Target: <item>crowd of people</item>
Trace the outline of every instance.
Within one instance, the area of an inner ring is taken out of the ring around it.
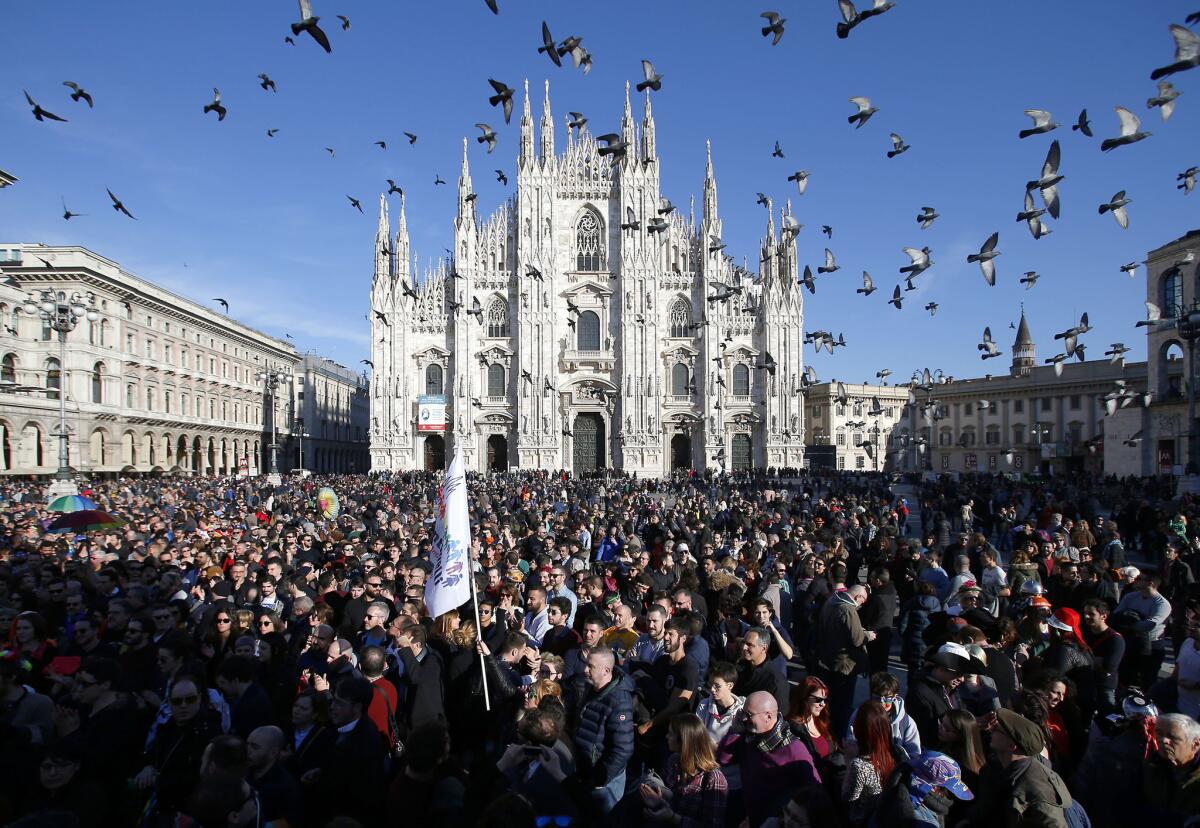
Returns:
[[[1200,819],[1200,504],[1159,481],[1069,477],[1021,481],[998,476],[924,479],[841,473],[687,474],[666,481],[526,472],[469,477],[468,490],[475,599],[433,618],[424,601],[436,525],[438,475],[414,474],[293,479],[273,488],[258,480],[178,478],[91,481],[82,493],[125,524],[116,530],[54,532],[41,485],[14,480],[0,484],[0,624],[9,636],[0,660],[0,824],[73,826],[424,826],[741,828],[823,826],[1200,826]],[[316,493],[326,485],[340,496],[339,516],[325,518]]]

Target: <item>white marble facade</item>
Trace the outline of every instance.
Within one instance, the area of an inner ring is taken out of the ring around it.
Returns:
[[[486,218],[478,217],[465,143],[454,232],[454,256],[417,277],[402,197],[394,235],[382,195],[372,290],[371,464],[374,471],[441,467],[460,444],[469,469],[564,469],[579,473],[608,466],[657,477],[677,468],[799,467],[804,461],[804,410],[800,384],[802,372],[803,308],[794,238],[776,233],[773,209],[761,247],[759,273],[748,273],[717,248],[723,235],[710,147],[699,224],[694,212],[666,211],[649,96],[639,125],[633,118],[627,89],[620,132],[629,149],[620,161],[598,154],[598,142],[585,128],[567,131],[565,151],[556,153],[548,85],[536,135],[526,86],[514,196]],[[741,290],[728,301],[710,301],[722,284]],[[639,226],[624,228],[631,210]]]

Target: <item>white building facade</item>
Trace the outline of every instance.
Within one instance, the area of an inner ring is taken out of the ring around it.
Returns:
[[[83,247],[0,243],[0,321],[0,474],[47,475],[58,467],[59,394],[66,396],[69,466],[83,474],[178,472],[202,474],[253,474],[265,469],[269,460],[272,402],[280,445],[286,440],[291,420],[290,392],[286,387],[270,398],[257,373],[269,365],[290,374],[298,361],[292,346],[138,277]],[[82,319],[66,338],[65,363],[60,356],[58,334],[40,319],[20,310],[28,295],[48,289],[61,299],[92,293],[99,320]]]
[[[757,276],[741,270],[721,251],[722,222],[710,149],[700,221],[665,208],[649,96],[640,124],[634,122],[627,90],[620,132],[627,149],[623,158],[602,155],[587,129],[567,130],[567,148],[557,154],[548,86],[536,135],[526,86],[514,196],[485,219],[478,218],[464,141],[452,258],[417,280],[402,197],[395,234],[382,196],[372,303],[371,468],[376,471],[443,467],[458,446],[471,470],[564,469],[580,474],[610,467],[657,477],[685,468],[800,467],[804,461],[803,353],[803,310],[794,237],[777,235],[771,209]]]
[[[315,473],[361,473],[367,471],[370,462],[368,449],[370,408],[369,383],[367,377],[329,359],[306,353],[299,361],[296,371],[294,419],[289,450],[291,468],[302,468]]]
[[[879,471],[894,471],[902,466],[902,427],[906,425],[909,390],[907,386],[838,383],[834,381],[811,385],[806,392],[809,444],[806,450],[810,468]],[[841,390],[846,391],[844,400],[840,395]]]

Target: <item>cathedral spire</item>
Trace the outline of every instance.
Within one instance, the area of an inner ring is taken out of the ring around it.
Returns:
[[[630,84],[626,80],[624,109],[621,124],[621,130],[622,140],[627,144],[626,155],[626,159],[632,161],[637,149],[634,140],[634,125],[631,108],[630,97]]]
[[[1029,329],[1022,304],[1020,321],[1012,350],[1013,357],[1010,369],[1010,373],[1014,376],[1024,376],[1030,374],[1036,365],[1036,348]]]
[[[706,141],[707,160],[706,165],[706,175],[704,185],[703,217],[706,222],[717,220],[717,192],[711,152],[711,141]]]
[[[523,166],[527,161],[531,161],[534,157],[533,126],[528,79],[524,80],[524,94],[523,113],[520,124],[520,141],[519,164]]]
[[[377,280],[390,274],[391,268],[391,257],[388,246],[390,231],[386,194],[380,193],[379,216],[376,238],[376,261],[375,276]]]
[[[460,216],[469,214],[473,207],[473,190],[469,167],[468,152],[469,138],[463,137],[463,155],[458,188],[459,192],[459,210]]]
[[[405,196],[401,192],[394,248],[397,263],[403,270],[407,270],[410,253],[410,244],[405,209]]]
[[[643,124],[642,123],[643,157],[647,162],[656,159],[656,133],[651,104],[651,93],[647,88],[645,98]]]
[[[381,242],[386,244],[390,235],[390,229],[388,209],[385,193],[381,193],[379,203],[379,215],[376,240],[378,245]]]
[[[541,150],[541,158],[544,163],[548,163],[554,159],[555,154],[554,137],[554,126],[552,117],[549,90],[549,80],[545,79],[543,112],[540,124]]]

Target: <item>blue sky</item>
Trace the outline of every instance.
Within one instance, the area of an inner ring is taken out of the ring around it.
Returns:
[[[502,0],[498,18],[479,0],[414,3],[370,0],[313,0],[334,45],[330,56],[304,35],[293,48],[282,41],[298,11],[293,0],[188,3],[9,0],[4,9],[5,48],[0,53],[0,166],[21,179],[0,194],[0,240],[84,245],[146,278],[200,300],[225,296],[235,317],[355,367],[369,350],[367,322],[378,195],[389,177],[405,188],[412,243],[423,265],[451,244],[461,140],[481,120],[498,128],[501,142],[492,156],[472,140],[471,162],[480,215],[487,215],[512,191],[495,181],[494,168],[514,174],[520,104],[509,127],[487,103],[489,75],[517,87],[528,77],[539,118],[541,81],[549,77],[560,148],[565,144],[561,118],[570,109],[586,113],[594,133],[617,129],[626,79],[638,80],[641,57],[652,59],[665,80],[654,101],[664,194],[683,208],[702,189],[705,139],[712,139],[727,252],[754,265],[766,219],[753,194],[790,198],[801,222],[800,258],[816,267],[827,244],[843,266],[806,299],[806,326],[843,332],[849,345],[832,356],[805,351],[822,378],[862,381],[887,366],[898,380],[926,365],[963,378],[984,373],[975,345],[988,324],[1006,355],[986,368],[1005,366],[1022,300],[1043,360],[1054,334],[1090,311],[1092,355],[1122,340],[1144,359],[1144,340],[1132,324],[1143,315],[1144,281],[1121,275],[1119,266],[1200,225],[1200,192],[1185,197],[1174,187],[1176,173],[1200,162],[1200,69],[1173,77],[1182,96],[1169,123],[1146,108],[1152,68],[1172,61],[1169,26],[1197,10],[1195,0],[1096,0],[1086,5],[1013,0],[995,4],[907,0],[838,41],[835,0],[788,0],[772,5],[788,19],[786,35],[775,48],[759,35],[758,5],[720,0],[596,3]],[[1026,181],[1037,176],[1052,138],[1062,143],[1062,218],[1040,242],[1015,221]],[[557,38],[580,34],[596,63],[588,77],[536,53],[543,18]],[[928,244],[936,262],[899,312],[886,303],[906,261],[901,248]],[[1138,144],[1101,154],[1099,140],[1117,134],[1116,104],[1131,108],[1154,135]],[[999,229],[998,285],[991,289],[965,257]],[[1017,140],[1026,108],[1049,109],[1063,126],[1049,135]],[[1132,198],[1128,231],[1096,209],[1121,188]],[[846,124],[853,95],[868,95],[880,110],[861,131]],[[200,110],[219,86],[230,114],[222,124]],[[21,89],[70,123],[37,123]],[[95,110],[70,100],[63,80],[77,81],[95,96]],[[1088,107],[1096,137],[1090,140],[1068,129],[1081,107]],[[800,167],[812,171],[808,193],[799,198],[785,176]],[[139,219],[134,223],[110,210],[104,188],[115,191]],[[923,232],[914,220],[921,206],[933,205],[943,217]],[[889,131],[902,134],[912,150],[889,161]],[[854,293],[866,268],[880,291],[866,299]],[[1027,269],[1043,276],[1031,292],[1017,282]],[[278,95],[258,88],[260,71],[277,80]],[[62,221],[60,197],[84,217]],[[365,216],[350,207],[346,194],[361,199]],[[783,145],[785,160],[770,157],[775,139]],[[931,300],[941,305],[933,319],[921,307]],[[351,31],[341,31],[337,14],[351,17]],[[410,148],[402,131],[421,136]],[[436,172],[450,185],[433,187]]]

